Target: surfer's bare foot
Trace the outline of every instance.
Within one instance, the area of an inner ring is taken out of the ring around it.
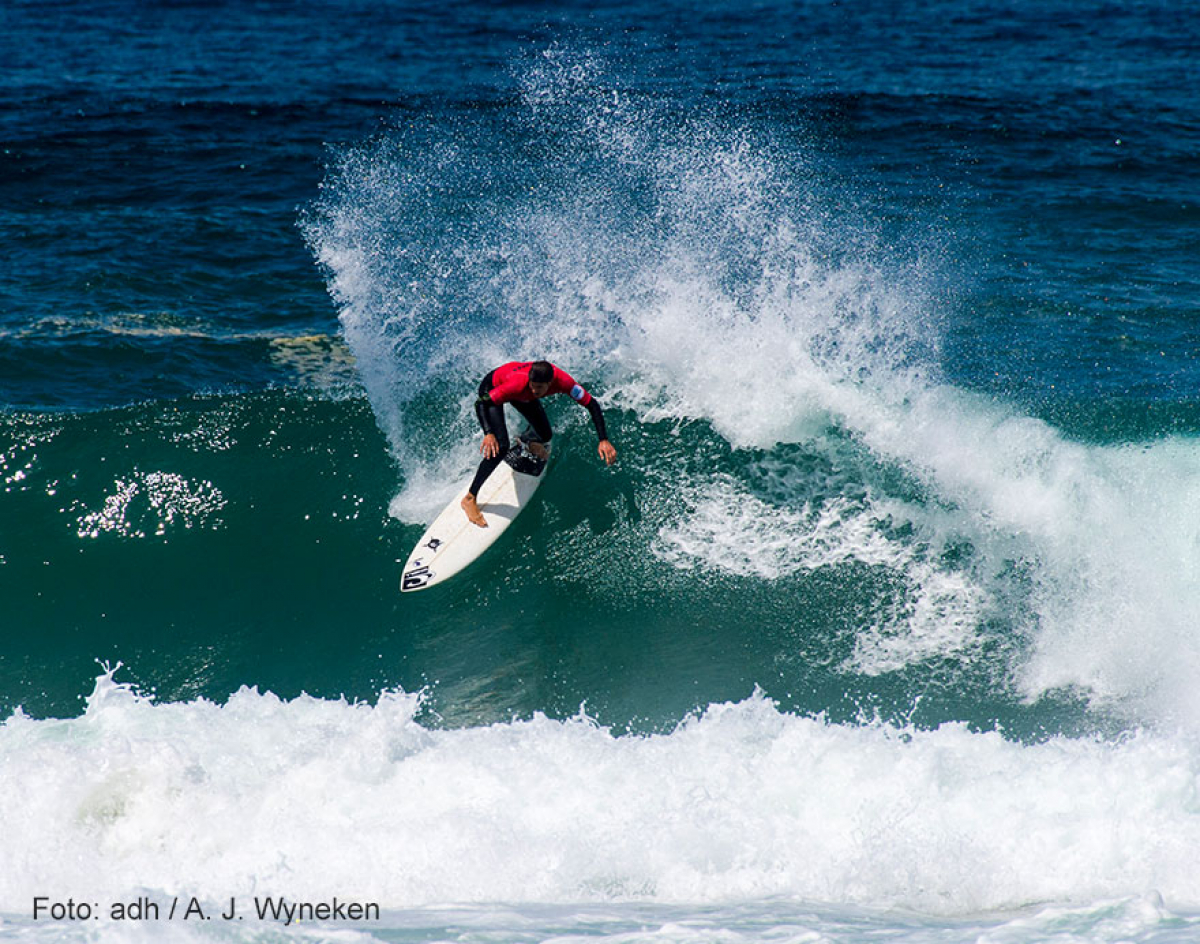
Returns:
[[[530,441],[526,444],[529,450],[537,459],[544,461],[548,458],[548,451],[542,443],[534,441]]]
[[[488,527],[488,524],[479,508],[475,497],[469,494],[461,500],[461,505],[469,520],[474,524],[480,527]]]

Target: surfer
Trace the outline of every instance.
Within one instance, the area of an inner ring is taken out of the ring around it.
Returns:
[[[610,466],[616,461],[617,451],[608,439],[602,411],[596,399],[563,370],[546,361],[506,363],[487,374],[481,382],[475,411],[485,435],[480,450],[484,457],[461,505],[470,521],[480,527],[488,527],[477,501],[478,491],[509,450],[510,445],[503,408],[509,402],[529,423],[538,439],[527,444],[531,452],[543,460],[549,455],[543,444],[550,441],[552,432],[544,409],[538,400],[552,394],[566,394],[588,410],[599,439],[598,454]]]

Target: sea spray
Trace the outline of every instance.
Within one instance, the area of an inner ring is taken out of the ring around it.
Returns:
[[[537,354],[560,362],[618,406],[708,418],[730,441],[749,446],[819,432],[830,415],[832,384],[858,381],[876,359],[916,366],[931,334],[909,317],[929,318],[928,311],[912,305],[898,267],[884,272],[867,248],[873,239],[862,220],[833,217],[795,150],[767,144],[765,135],[709,112],[681,119],[643,99],[625,95],[594,57],[552,48],[520,75],[521,107],[456,120],[439,130],[410,125],[341,156],[305,226],[309,241],[327,271],[349,343],[364,373],[368,392],[406,475],[397,513],[429,507],[412,485],[442,480],[448,450],[465,470],[469,454],[458,447],[473,432],[467,402],[478,377],[499,362]],[[759,400],[770,389],[771,409]],[[745,389],[752,377],[763,390]]]

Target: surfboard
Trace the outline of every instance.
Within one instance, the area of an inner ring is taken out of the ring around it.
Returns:
[[[482,528],[470,522],[459,504],[470,486],[468,481],[423,534],[404,566],[401,579],[401,592],[422,590],[440,583],[457,574],[478,558],[501,537],[518,514],[525,508],[544,478],[548,460],[537,459],[528,449],[525,435],[515,439],[504,459],[486,480],[476,497],[488,527]]]

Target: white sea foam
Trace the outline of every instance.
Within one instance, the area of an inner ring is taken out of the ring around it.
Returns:
[[[915,392],[902,404],[847,412],[847,420],[875,452],[905,464],[955,507],[956,526],[995,558],[1025,560],[1032,569],[1035,620],[1029,629],[1031,650],[1017,677],[1030,698],[1055,688],[1076,687],[1100,702],[1125,708],[1142,718],[1192,726],[1200,723],[1200,700],[1191,681],[1200,669],[1200,644],[1195,637],[1195,613],[1200,611],[1200,539],[1191,524],[1200,508],[1200,482],[1192,472],[1200,460],[1200,446],[1186,439],[1125,446],[1092,446],[1069,441],[1045,423],[979,401],[954,389],[934,387]]]
[[[60,721],[11,716],[0,728],[0,828],[6,851],[0,866],[0,913],[24,914],[35,895],[115,900],[145,889],[221,902],[234,895],[273,894],[312,900],[339,894],[397,909],[457,902],[732,902],[777,897],[962,916],[1049,901],[1078,905],[1158,891],[1172,908],[1200,908],[1199,747],[1143,731],[1115,743],[1061,738],[1026,746],[952,723],[931,731],[837,724],[782,713],[762,696],[715,706],[666,735],[617,736],[583,716],[563,722],[542,717],[469,729],[437,730],[416,721],[418,696],[387,693],[374,706],[302,697],[289,702],[245,688],[223,703],[152,704],[107,675],[100,677],[81,717]]]
[[[977,631],[989,594],[970,574],[940,566],[915,541],[890,538],[884,527],[905,510],[897,503],[878,504],[837,496],[825,502],[806,501],[798,508],[768,502],[748,492],[726,475],[684,492],[685,514],[661,528],[654,550],[661,558],[681,568],[704,566],[730,573],[772,580],[851,562],[893,571],[907,580],[906,602],[889,615],[859,627],[854,654],[844,668],[861,674],[880,674],[929,657],[945,657],[978,644]]]

